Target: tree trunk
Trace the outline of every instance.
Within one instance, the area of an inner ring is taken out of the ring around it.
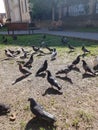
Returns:
[[[52,21],[55,21],[55,9],[53,5],[52,10]]]

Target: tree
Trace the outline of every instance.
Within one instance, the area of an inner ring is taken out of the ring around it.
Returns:
[[[49,0],[30,0],[30,2],[32,6],[31,9],[32,7],[32,12],[34,20],[35,19],[49,19],[51,15],[50,16],[51,12],[51,4]]]
[[[32,12],[34,20],[35,19],[48,19],[52,18],[52,20],[53,22],[56,18],[58,12],[59,16],[59,20],[61,17],[61,10],[63,3],[67,0],[29,0],[31,8],[30,6],[30,10],[33,10],[29,12],[31,13]],[[58,7],[59,11],[57,9]]]

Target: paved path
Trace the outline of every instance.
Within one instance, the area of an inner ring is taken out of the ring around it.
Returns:
[[[66,31],[50,31],[46,29],[41,29],[39,30],[34,30],[34,34],[39,34],[37,33],[41,34],[46,33],[44,34],[49,34],[61,36],[65,36],[79,38],[93,40],[98,40],[98,33],[94,33],[84,32],[80,32]],[[28,32],[26,31],[15,31],[15,34],[28,34]],[[0,34],[7,34],[7,32],[0,32]]]

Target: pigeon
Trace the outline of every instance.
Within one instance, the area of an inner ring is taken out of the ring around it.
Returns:
[[[23,59],[27,58],[27,53],[25,51],[23,56],[20,56],[21,59]]]
[[[64,35],[61,39],[61,41],[63,45],[68,44],[68,40]]]
[[[61,74],[65,74],[67,76],[68,73],[72,70],[73,66],[74,65],[69,65],[71,66],[68,66],[64,69],[62,69],[56,72],[56,75]]]
[[[83,60],[82,59],[83,64],[83,68],[85,71],[85,73],[88,72],[94,75],[96,74],[90,69],[90,68],[87,63]]]
[[[57,53],[56,48],[54,48],[51,55],[51,60],[55,60],[57,55]]]
[[[82,55],[77,56],[77,57],[72,63],[72,65],[76,66],[80,61],[80,56]]]
[[[8,50],[12,55],[16,52],[10,49],[8,49]]]
[[[40,67],[36,73],[36,77],[37,76],[42,72],[47,70],[46,69],[48,68],[48,65],[47,60],[45,60],[41,67]]]
[[[68,44],[68,49],[69,47],[70,51],[73,51],[75,49],[72,45]]]
[[[20,63],[18,63],[19,67],[19,70],[23,75],[32,74],[32,73],[25,69],[24,69]]]
[[[84,45],[82,47],[82,52],[83,50],[84,54],[86,53],[90,53],[90,51],[86,49]]]
[[[54,79],[49,70],[46,70],[47,74],[47,80],[51,85],[52,86],[56,87],[58,90],[61,90],[62,87],[58,84],[57,80]]]
[[[6,113],[10,112],[10,107],[9,106],[2,103],[0,103],[0,115],[4,114],[8,114]]]
[[[18,55],[22,52],[20,50],[16,50],[15,55]]]
[[[42,37],[42,39],[46,39],[46,35],[45,33]]]
[[[25,53],[29,53],[29,52],[24,50],[24,48],[21,48],[22,52]]]
[[[37,52],[41,49],[40,48],[33,45],[32,47],[35,52]]]
[[[32,47],[33,49],[36,53],[39,52],[45,54],[41,49],[40,47],[37,47],[33,45]]]
[[[47,49],[52,53],[53,52],[53,48],[51,48],[47,46],[46,45],[46,49]]]
[[[54,123],[56,120],[56,118],[51,114],[45,111],[43,107],[32,98],[28,98],[28,101],[30,101],[30,109],[33,114],[36,115],[37,118],[44,119],[44,120],[49,122],[50,123]]]
[[[41,41],[40,46],[41,47],[45,47],[46,45],[47,44],[43,41]]]
[[[15,57],[11,54],[13,53],[11,53],[7,50],[5,50],[5,55],[8,57]]]
[[[33,54],[31,54],[30,58],[24,65],[24,67],[28,67],[31,66],[32,62],[33,64]]]

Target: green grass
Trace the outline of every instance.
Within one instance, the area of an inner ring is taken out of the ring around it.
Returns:
[[[78,113],[79,117],[85,122],[89,123],[90,121],[91,123],[94,118],[94,116],[90,113],[86,112],[82,110],[79,110]]]
[[[0,32],[5,31],[7,31],[7,27],[2,27],[1,29],[0,27]]]
[[[42,38],[42,34],[35,34],[33,35],[24,35],[18,36],[18,38],[15,42],[12,38],[12,36],[8,36],[8,35],[6,36],[8,40],[8,43],[4,44],[3,42],[2,35],[0,35],[0,48],[3,48],[7,46],[30,46],[34,45],[39,46],[41,42]],[[98,43],[96,41],[84,40],[73,38],[67,38],[69,39],[69,43],[77,48],[77,50],[82,48],[80,47],[84,44],[93,54],[98,54],[98,49],[97,51],[98,45]],[[64,51],[64,47],[66,49],[67,46],[62,45],[61,41],[61,37],[59,36],[47,35],[45,41],[47,45],[53,47],[57,47],[57,48],[60,52]]]

